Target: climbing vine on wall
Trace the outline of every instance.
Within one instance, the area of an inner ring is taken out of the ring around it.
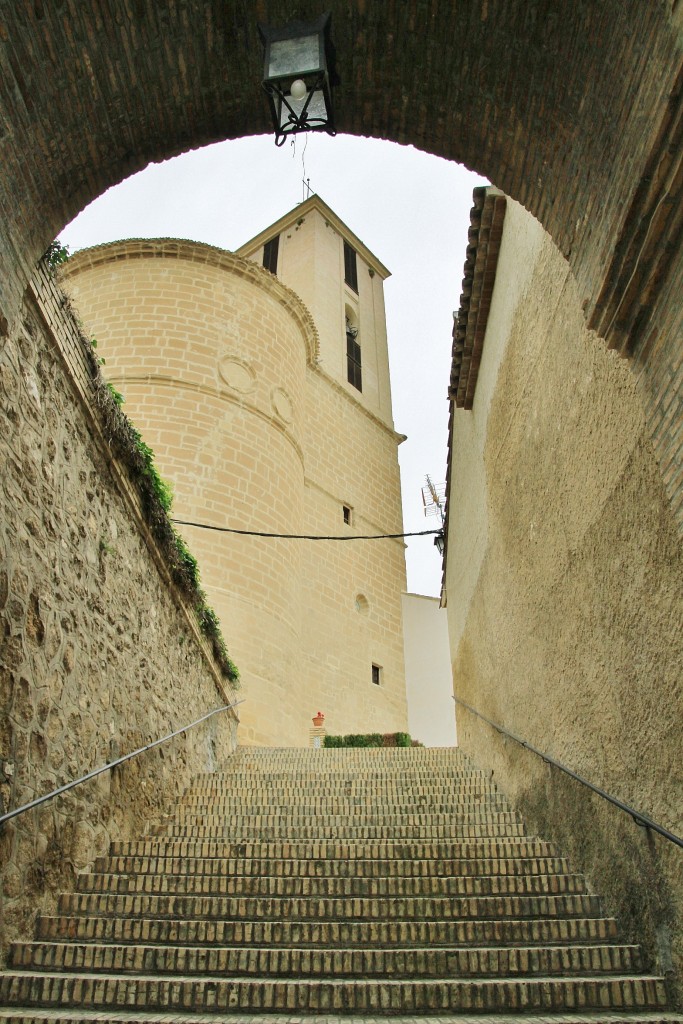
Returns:
[[[102,375],[103,359],[96,354],[97,340],[87,338],[68,297],[64,294],[63,304],[79,328],[79,336],[90,370],[92,387],[104,430],[113,454],[125,465],[140,497],[144,515],[156,542],[163,554],[172,579],[192,604],[201,632],[209,641],[223,677],[235,685],[239,679],[239,672],[229,655],[217,616],[208,604],[206,594],[201,585],[198,563],[169,519],[173,501],[172,487],[158,472],[153,451],[123,411],[124,397]],[[69,257],[68,248],[56,240],[48,249],[42,259],[53,272]]]

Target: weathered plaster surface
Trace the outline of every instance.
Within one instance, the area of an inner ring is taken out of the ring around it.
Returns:
[[[636,382],[628,367],[585,325],[573,277],[547,235],[511,202],[474,410],[456,414],[447,581],[455,693],[478,710],[679,834],[683,833],[683,762],[680,755],[683,718],[683,553],[646,426]],[[683,875],[680,850],[649,837],[621,812],[614,811],[463,710],[458,715],[459,743],[481,763],[492,767],[502,786],[522,807],[535,827],[558,838],[618,914],[628,935],[641,939],[662,970],[682,969]],[[512,283],[520,270],[523,286]]]
[[[217,672],[200,643],[181,599],[165,579],[122,481],[126,470],[117,468],[78,398],[59,351],[59,341],[47,330],[37,306],[29,301],[0,350],[0,403],[4,425],[0,438],[0,813],[13,809],[91,770],[163,736],[226,702]],[[72,885],[74,874],[107,848],[109,840],[141,834],[148,822],[169,808],[196,771],[210,768],[234,748],[236,721],[228,711],[169,743],[0,827],[0,950],[16,936],[30,937],[33,916],[52,907],[56,891]]]

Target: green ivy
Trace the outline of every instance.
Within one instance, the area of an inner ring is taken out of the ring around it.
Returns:
[[[125,402],[123,395],[109,382],[107,382],[106,386],[114,401],[116,405],[120,408]]]
[[[199,569],[197,560],[191,553],[182,537],[174,530],[176,548],[181,569],[186,575],[194,587],[199,588]]]
[[[166,513],[170,513],[173,502],[173,493],[172,486],[161,477],[155,464],[155,456],[153,451],[142,438],[138,430],[133,427],[132,432],[136,447],[144,465],[143,475],[147,476],[162,507]]]
[[[51,270],[56,270],[62,264],[67,261],[70,255],[69,247],[61,244],[60,240],[56,238],[48,247],[43,256],[43,260],[47,263]]]
[[[239,671],[230,657],[215,612],[208,606],[205,593],[201,587],[198,563],[174,528],[169,517],[173,501],[172,486],[161,477],[156,466],[154,453],[123,411],[124,397],[114,386],[103,380],[101,368],[106,360],[96,355],[97,338],[86,339],[82,325],[71,307],[69,298],[64,295],[64,307],[70,312],[79,331],[84,350],[90,359],[93,388],[113,451],[126,465],[137,486],[151,531],[165,556],[174,581],[193,602],[196,616],[202,633],[210,641],[213,653],[223,676],[235,686],[239,683]],[[43,257],[51,269],[68,259],[68,249],[55,241]]]
[[[411,739],[410,735],[404,732],[397,732],[388,734],[372,733],[366,734],[328,735],[324,737],[324,747],[329,748],[357,747],[364,748],[399,747],[408,747],[422,745]]]
[[[202,633],[211,641],[214,654],[219,662],[227,668],[227,677],[235,683],[239,678],[239,671],[230,658],[220,628],[220,624],[215,612],[206,602],[204,592],[200,590],[201,598],[196,611]]]

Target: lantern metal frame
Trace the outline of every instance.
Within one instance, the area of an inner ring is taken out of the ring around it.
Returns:
[[[264,48],[264,76],[262,84],[267,97],[274,128],[276,145],[282,146],[288,137],[302,131],[324,131],[331,135],[335,135],[331,88],[333,73],[333,51],[329,39],[330,13],[326,12],[313,22],[294,21],[277,30],[263,25],[258,26]],[[299,100],[291,96],[292,83],[300,80],[306,85],[306,95]]]

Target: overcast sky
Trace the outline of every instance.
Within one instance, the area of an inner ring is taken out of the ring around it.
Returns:
[[[305,199],[303,178],[392,272],[385,289],[395,428],[409,437],[400,447],[405,531],[436,527],[437,520],[424,518],[421,491],[426,473],[437,483],[445,482],[452,313],[458,308],[473,188],[484,181],[457,165],[396,144],[344,136],[306,135],[277,149],[272,137],[262,136],[214,145],[147,168],[99,197],[59,234],[72,251],[104,242],[131,237],[183,237],[234,250]],[[408,590],[437,597],[440,588],[441,562],[430,537],[410,540],[407,552]]]

